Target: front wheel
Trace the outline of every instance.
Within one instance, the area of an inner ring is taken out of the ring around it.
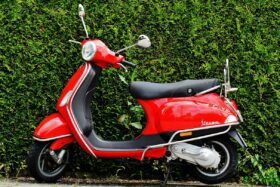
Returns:
[[[218,166],[218,168],[214,169],[207,169],[203,167],[199,166],[196,166],[192,165],[191,168],[193,176],[198,180],[204,183],[211,184],[219,183],[222,182],[234,174],[236,170],[237,162],[237,150],[235,145],[230,141],[228,137],[224,137],[217,139],[213,139],[205,141],[203,144],[208,147],[213,148],[220,154],[221,158],[221,160]]]
[[[65,149],[65,153],[62,159],[62,160],[61,164],[57,164],[53,158],[50,154],[49,148],[51,144],[51,142],[34,142],[31,148],[31,150],[28,156],[28,168],[30,173],[37,181],[42,182],[55,182],[62,176],[68,162],[70,156],[69,152],[69,149]],[[55,153],[58,154],[62,150],[56,150]]]

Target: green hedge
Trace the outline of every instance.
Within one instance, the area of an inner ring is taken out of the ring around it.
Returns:
[[[47,115],[55,111],[56,100],[71,74],[82,64],[80,49],[78,45],[67,43],[69,39],[81,40],[84,34],[82,25],[77,15],[78,3],[83,3],[87,14],[86,19],[90,35],[103,40],[113,51],[133,43],[141,33],[149,36],[152,42],[152,47],[146,50],[132,49],[126,52],[127,59],[139,65],[133,72],[126,73],[122,70],[108,69],[104,71],[99,85],[94,96],[93,109],[94,121],[99,135],[106,139],[129,139],[140,131],[129,123],[140,121],[139,109],[132,97],[128,97],[127,85],[122,82],[120,77],[125,77],[127,81],[138,80],[160,82],[171,82],[186,79],[196,79],[216,77],[222,80],[222,70],[225,59],[229,58],[232,71],[232,85],[239,87],[239,92],[229,95],[235,99],[243,114],[245,121],[240,127],[240,131],[248,143],[248,152],[240,150],[240,174],[246,182],[269,183],[270,177],[262,173],[271,173],[279,175],[280,115],[279,54],[280,36],[280,3],[274,0],[250,1],[252,0],[236,1],[232,0],[224,1],[174,0],[170,1],[154,0],[130,0],[126,1],[116,0],[71,1],[53,0],[48,1],[30,0],[21,0],[0,2],[0,172],[2,176],[17,174],[26,168],[25,160],[32,141],[32,134],[37,124]],[[82,166],[89,161],[88,167],[94,174],[98,170],[115,174],[117,169],[112,165],[107,165],[84,156],[80,161],[76,160],[75,170],[84,171]]]

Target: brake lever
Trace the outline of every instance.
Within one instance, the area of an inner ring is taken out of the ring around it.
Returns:
[[[73,43],[75,43],[81,45],[81,42],[79,42],[75,40],[68,40],[68,42]]]
[[[125,72],[128,72],[127,68],[122,64],[120,63],[116,63],[125,69]]]

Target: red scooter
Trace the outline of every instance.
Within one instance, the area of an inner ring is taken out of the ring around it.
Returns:
[[[28,162],[29,171],[34,178],[39,181],[54,182],[62,176],[70,157],[69,146],[76,141],[84,151],[97,158],[132,158],[137,160],[165,158],[168,163],[178,161],[188,164],[192,174],[199,180],[205,183],[218,183],[223,181],[234,173],[237,165],[237,151],[235,145],[229,138],[233,137],[243,148],[246,144],[236,129],[239,123],[243,121],[242,117],[235,102],[227,98],[227,93],[238,89],[230,87],[228,59],[224,71],[225,82],[221,85],[217,79],[195,80],[185,80],[174,83],[165,84],[146,82],[131,82],[129,89],[131,94],[143,108],[145,113],[147,122],[141,134],[132,141],[106,141],[97,136],[92,125],[92,115],[90,107],[91,98],[102,71],[110,66],[114,68],[126,68],[125,66],[135,67],[135,64],[128,61],[120,53],[129,48],[135,46],[146,48],[152,44],[146,35],[140,35],[137,43],[116,52],[111,51],[100,39],[89,39],[84,20],[85,13],[83,6],[79,5],[79,15],[82,21],[87,37],[82,42],[70,41],[82,45],[82,57],[84,62],[70,79],[60,95],[56,106],[57,112],[46,117],[35,130],[34,135],[35,140],[29,153]],[[215,92],[220,88],[220,94]]]

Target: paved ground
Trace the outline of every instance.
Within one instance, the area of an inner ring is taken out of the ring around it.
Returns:
[[[99,187],[103,185],[87,185],[71,184],[49,184],[33,183],[22,182],[10,181],[1,181],[0,183],[0,187],[90,187],[88,186],[95,187]],[[112,185],[112,187],[122,187],[120,186],[116,186]]]
[[[51,184],[37,183],[33,179],[27,178],[20,178],[16,179],[4,179],[0,180],[0,187],[90,187],[88,186],[95,187],[99,187],[104,186],[109,187],[122,187],[126,186],[143,187],[152,187],[159,186],[159,181],[154,180],[148,181],[125,180],[113,180],[115,181],[107,180],[102,180],[80,179],[70,179],[72,178],[62,179],[59,183]],[[203,187],[210,186],[197,182],[183,182],[185,183],[179,182],[174,182],[170,181],[168,186],[185,187]],[[235,183],[228,183],[230,184],[213,185],[210,187],[248,187],[248,185],[242,185]]]

